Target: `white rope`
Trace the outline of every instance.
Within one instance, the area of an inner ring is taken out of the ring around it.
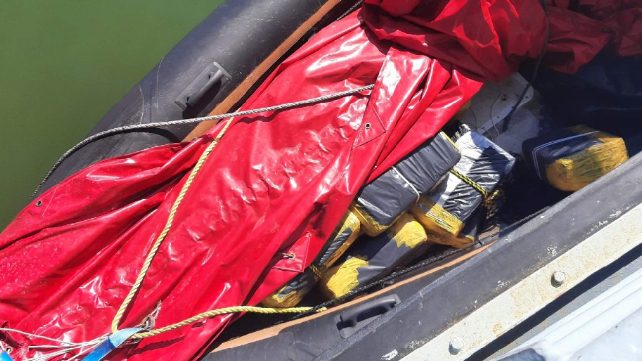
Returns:
[[[34,339],[38,339],[51,341],[59,344],[57,345],[40,345],[28,346],[28,349],[32,350],[49,349],[59,349],[59,350],[39,355],[31,358],[24,359],[21,361],[46,361],[59,356],[65,355],[73,351],[80,349],[80,353],[70,359],[71,360],[92,350],[101,343],[105,341],[108,337],[107,335],[102,336],[93,340],[79,343],[61,340],[9,328],[0,328],[0,331],[15,333]],[[82,349],[87,348],[86,351]]]
[[[56,339],[30,333],[14,329],[8,328],[0,328],[0,331],[11,332],[23,335],[28,337],[41,339],[68,345],[79,345],[79,343],[70,342]]]
[[[80,352],[68,360],[72,360],[92,350],[107,338],[98,338],[98,339],[88,342],[84,345],[69,347],[56,351],[44,354],[31,358],[24,359],[21,361],[47,361],[59,356],[62,356],[68,354],[73,351],[80,350]]]
[[[62,349],[55,351],[41,354],[41,355],[30,358],[24,359],[21,361],[47,361],[53,358],[61,356],[66,355],[74,351],[79,350],[77,354],[67,360],[74,360],[81,356],[86,354],[94,349],[108,338],[107,336],[103,336],[91,341],[80,343],[74,346],[67,347],[63,346],[58,346]],[[36,349],[40,347],[34,346],[29,346],[29,349]]]
[[[496,133],[496,135],[495,139],[492,139],[492,136],[490,132],[490,129],[487,130],[489,136],[492,140],[496,140],[501,134],[495,123],[495,116],[493,113],[494,108],[497,103],[501,98],[505,91],[504,86],[502,82],[500,82],[500,87],[501,85],[500,91],[496,99],[492,104],[490,108],[490,122]],[[518,103],[515,107],[519,106],[519,104]],[[502,120],[501,118],[498,122]]]

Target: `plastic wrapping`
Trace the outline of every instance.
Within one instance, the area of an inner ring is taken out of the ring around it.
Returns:
[[[411,212],[425,228],[433,232],[442,234],[448,239],[458,236],[467,221],[484,200],[483,195],[476,189],[455,175],[451,173],[437,188],[424,196],[411,208]],[[476,132],[468,131],[457,140],[456,144],[461,153],[461,160],[455,165],[454,169],[482,187],[486,192],[491,193],[506,174],[510,172],[515,161],[513,157],[486,138]],[[443,237],[434,241],[443,241]],[[449,244],[455,246],[460,244]]]
[[[535,96],[535,92],[533,88],[529,87],[529,83],[523,76],[518,73],[513,73],[499,83],[490,82],[486,82],[480,91],[471,100],[469,109],[463,112],[459,118],[455,118],[479,133],[484,134],[491,131],[496,133],[505,117],[516,107],[515,112],[521,110],[531,102]],[[519,153],[521,150],[521,141],[519,145]]]
[[[555,131],[543,136],[528,140],[523,144],[524,152],[539,178],[546,181],[557,189],[565,191],[576,191],[589,184],[617,167],[628,159],[628,153],[625,143],[622,138],[581,125]]]
[[[351,208],[361,222],[364,233],[373,237],[380,234],[393,224],[396,219],[424,193],[428,191],[438,184],[446,173],[459,161],[460,155],[452,140],[442,132],[430,140],[361,190]]]
[[[348,211],[337,228],[313,263],[302,273],[296,276],[285,285],[273,294],[262,301],[263,305],[269,307],[275,307],[279,308],[296,306],[302,299],[316,284],[321,276],[321,272],[335,263],[338,258],[342,256],[345,252],[359,236],[360,226],[359,220],[354,213]]]
[[[305,295],[314,288],[320,278],[320,274],[314,271],[314,268],[308,267],[304,272],[297,275],[284,286],[268,297],[263,300],[261,304],[266,307],[280,308],[293,307],[299,304]]]
[[[462,229],[457,236],[443,232],[435,232],[427,231],[428,236],[431,241],[435,243],[447,245],[457,248],[464,248],[472,245],[477,241],[479,234],[482,220],[484,212],[479,207],[464,224]]]
[[[323,294],[330,299],[336,298],[346,294],[360,285],[363,285],[385,275],[398,266],[405,265],[424,252],[429,244],[426,233],[423,228],[411,215],[404,213],[399,218],[386,232],[374,238],[365,238],[348,250],[345,257],[341,263],[324,271],[319,285]]]

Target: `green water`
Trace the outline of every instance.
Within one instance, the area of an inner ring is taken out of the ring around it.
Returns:
[[[0,0],[0,231],[4,228],[29,199],[31,193],[58,157],[67,149],[83,138],[98,120],[135,84],[185,35],[224,0],[96,0],[92,1],[64,0]]]

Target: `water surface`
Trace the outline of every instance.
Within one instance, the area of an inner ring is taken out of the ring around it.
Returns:
[[[26,205],[33,190],[60,155],[84,137],[98,120],[134,85],[185,35],[224,0],[104,0],[82,1],[74,0],[0,0],[0,231],[4,228],[22,207]]]

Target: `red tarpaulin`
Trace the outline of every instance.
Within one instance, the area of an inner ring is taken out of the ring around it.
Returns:
[[[499,80],[515,71],[523,58],[535,58],[542,51],[546,30],[545,13],[536,0],[436,0],[432,1],[367,0],[362,10],[323,29],[278,67],[242,108],[252,109],[306,99],[376,84],[371,94],[365,93],[285,111],[236,118],[195,178],[177,211],[171,227],[120,327],[136,326],[162,302],[156,324],[163,327],[209,309],[257,303],[302,270],[313,260],[359,189],[433,135],[480,89],[484,80]],[[220,125],[191,143],[167,145],[103,161],[70,177],[33,201],[0,236],[0,320],[6,327],[74,342],[91,340],[110,332],[110,323],[132,285],[151,246],[167,222],[169,212],[190,170],[221,129]],[[614,36],[591,28],[600,22],[581,15],[576,20],[571,10],[551,6],[551,33],[546,62],[560,70],[573,71],[593,57]],[[232,317],[220,316],[156,336],[118,351],[111,359],[188,359],[200,354]],[[44,342],[10,334],[17,358],[35,355],[25,347]],[[619,49],[630,48],[622,35]],[[295,259],[284,258],[282,253],[295,253]]]
[[[547,0],[548,4],[555,5],[551,13],[551,20],[553,24],[565,26],[569,29],[568,35],[573,25],[581,27],[582,31],[574,36],[574,40],[588,41],[590,32],[597,37],[605,37],[612,42],[611,47],[619,56],[627,56],[642,55],[642,0]]]

